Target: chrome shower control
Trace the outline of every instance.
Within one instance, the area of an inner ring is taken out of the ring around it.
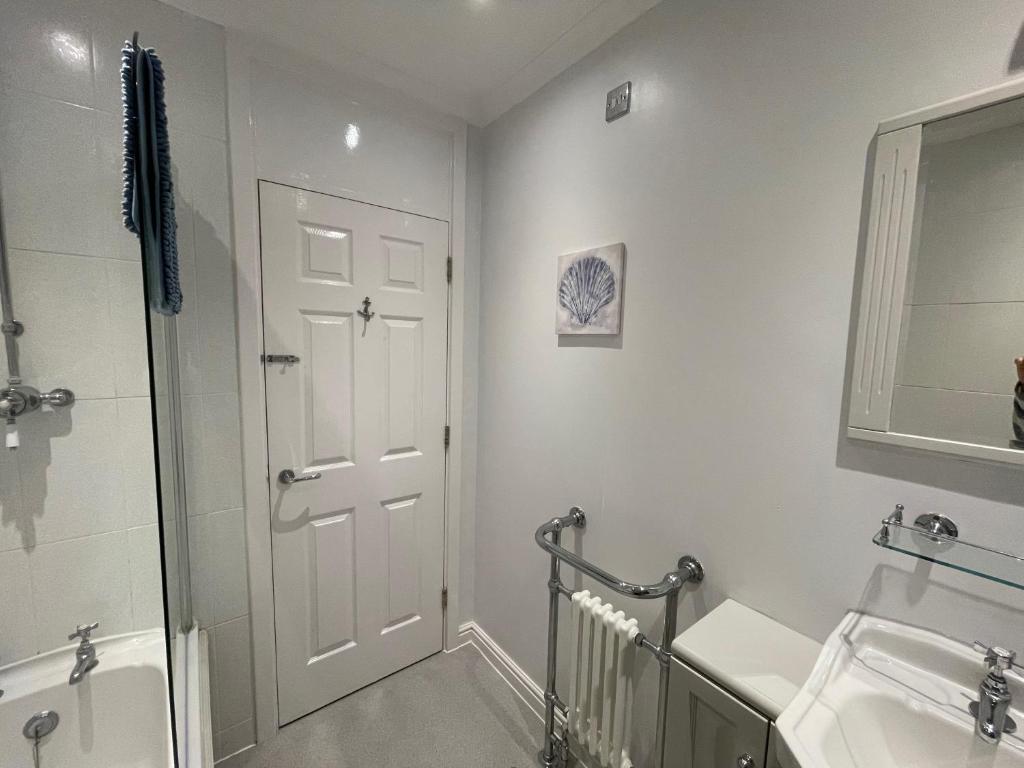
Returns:
[[[54,407],[62,407],[72,405],[75,399],[74,395],[70,390],[61,388],[43,393],[33,387],[21,384],[14,384],[0,391],[0,418],[17,418],[25,413],[37,410],[44,404]]]
[[[57,388],[48,393],[44,393],[40,396],[42,403],[54,407],[65,407],[74,403],[75,399],[74,393],[65,388]]]
[[[75,399],[74,394],[68,389],[59,388],[43,394],[33,387],[21,384],[20,380],[12,379],[8,386],[0,391],[0,419],[6,423],[7,428],[5,442],[7,449],[16,450],[20,444],[16,420],[23,415],[40,409],[43,404],[53,407],[63,407],[72,405]]]

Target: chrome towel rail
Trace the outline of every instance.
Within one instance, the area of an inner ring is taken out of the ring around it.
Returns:
[[[548,648],[545,699],[545,725],[544,746],[538,758],[539,764],[545,768],[565,768],[568,758],[568,733],[557,734],[555,728],[555,707],[565,714],[566,708],[556,693],[558,602],[560,594],[570,598],[573,592],[560,581],[560,565],[562,561],[619,594],[638,599],[666,598],[665,618],[661,645],[656,645],[642,633],[636,636],[635,644],[652,652],[660,664],[657,729],[653,763],[660,768],[664,765],[664,749],[666,728],[670,647],[676,633],[678,594],[683,585],[689,582],[700,583],[704,577],[704,568],[697,559],[688,555],[679,559],[676,570],[670,571],[657,583],[647,585],[630,582],[617,577],[561,546],[561,532],[569,527],[582,529],[586,527],[586,515],[580,507],[574,505],[567,516],[555,518],[539,527],[535,534],[536,543],[550,555]]]

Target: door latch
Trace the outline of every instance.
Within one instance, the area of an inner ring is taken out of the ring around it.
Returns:
[[[280,363],[287,364],[294,364],[300,362],[299,356],[288,354],[284,354],[280,355],[276,354],[263,355],[264,362],[268,364]]]

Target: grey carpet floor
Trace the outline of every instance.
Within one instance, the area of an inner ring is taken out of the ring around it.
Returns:
[[[543,727],[539,719],[474,648],[467,646],[448,654],[437,654],[284,727],[275,739],[219,763],[218,768],[505,768],[530,768],[535,765]]]

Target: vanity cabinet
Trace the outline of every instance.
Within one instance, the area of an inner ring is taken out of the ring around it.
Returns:
[[[767,750],[771,723],[769,719],[677,659],[672,659],[668,715],[670,726],[666,731],[666,768],[764,768],[769,765]]]
[[[821,648],[818,643],[733,600],[727,600],[679,636],[672,642],[665,751],[665,768],[780,768],[775,749],[777,737],[774,723],[810,674]]]

